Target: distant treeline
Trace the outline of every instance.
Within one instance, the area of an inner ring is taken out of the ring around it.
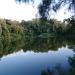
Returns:
[[[24,28],[25,34],[28,35],[39,35],[44,33],[51,34],[56,34],[54,35],[59,34],[57,35],[61,34],[65,34],[63,35],[70,34],[72,35],[73,34],[74,36],[75,32],[75,22],[74,18],[68,18],[70,19],[65,19],[63,22],[59,21],[58,21],[55,19],[51,19],[47,21],[42,20],[38,19],[35,19],[31,21],[26,21],[22,20],[21,24]]]
[[[35,36],[39,35],[44,34],[44,36],[48,36],[48,33],[50,37],[50,34],[56,34],[54,35],[59,34],[57,35],[61,34],[65,34],[63,35],[68,34],[73,34],[74,36],[75,32],[75,20],[72,18],[68,18],[70,19],[65,19],[63,22],[59,21],[58,21],[55,19],[51,19],[47,21],[38,19],[34,19],[31,21],[24,21],[23,19],[21,23],[17,21],[13,21],[6,19],[0,19],[0,39],[4,39],[5,37],[6,41],[8,39],[16,38],[14,39],[19,39],[25,35],[26,36]]]

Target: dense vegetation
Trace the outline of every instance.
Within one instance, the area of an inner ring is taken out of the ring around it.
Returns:
[[[5,19],[0,19],[0,38],[4,39],[5,37],[8,41],[8,39],[14,39],[12,38],[16,39],[20,39],[22,37],[23,33],[23,28],[20,24],[19,22],[15,21],[13,21]]]
[[[29,35],[30,36],[34,36],[38,35],[43,37],[47,37],[45,36],[49,37],[53,36],[56,35],[54,36],[59,35],[71,35],[71,36],[75,34],[75,21],[73,17],[72,17],[68,19],[65,19],[63,22],[59,21],[55,20],[57,19],[51,19],[47,21],[42,20],[38,19],[35,19],[31,21],[24,21],[24,19],[21,23],[21,24],[24,28],[24,32],[26,36]],[[41,34],[42,34],[42,35],[41,36]]]
[[[23,39],[23,30],[24,30],[22,26],[21,26],[19,22],[15,21],[13,21],[5,19],[0,19],[0,50],[3,50],[4,47],[5,49],[8,44],[9,46],[11,42],[12,43],[14,44],[15,42],[20,40]]]
[[[62,35],[71,35],[72,36],[73,35],[74,37],[75,31],[75,19],[72,17],[68,19],[65,19],[63,22],[59,21],[55,20],[57,19],[51,19],[47,21],[38,19],[34,19],[31,21],[24,21],[23,19],[21,23],[20,23],[17,21],[13,21],[6,19],[0,19],[0,39],[3,40],[9,41],[14,40],[14,41],[20,39],[24,37],[30,36],[35,37],[33,36],[38,37],[44,37],[42,38],[55,36]]]
[[[72,17],[69,19],[65,19],[63,22],[55,20],[56,19],[53,19],[46,21],[38,19],[35,19],[31,21],[24,21],[24,20],[20,23],[17,21],[13,21],[6,19],[0,19],[0,55],[11,53],[18,50],[23,49],[24,51],[29,50],[34,50],[35,52],[39,52],[40,49],[43,52],[45,52],[49,50],[49,49],[56,50],[58,49],[58,47],[66,46],[66,44],[70,45],[70,48],[73,48],[73,46],[71,45],[75,44],[75,42],[72,40],[75,40],[74,38],[75,36],[75,22]],[[63,36],[64,34],[64,38]]]

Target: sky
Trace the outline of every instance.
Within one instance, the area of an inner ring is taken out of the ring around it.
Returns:
[[[35,10],[34,9],[32,5],[22,4],[16,3],[15,0],[0,0],[0,18],[5,18],[9,19],[16,20],[20,21],[24,19],[24,20],[28,21],[26,20],[32,20],[30,19],[35,18],[35,15],[37,11]]]
[[[57,12],[56,14],[55,12],[54,18],[59,20],[62,21],[65,19],[66,19],[74,15],[72,11],[68,10],[67,10],[69,5],[68,4],[63,7],[63,5]]]
[[[6,19],[17,20],[17,21],[26,20],[26,21],[31,20],[35,18],[36,18],[37,11],[38,10],[31,5],[32,4],[28,5],[30,4],[26,4],[22,3],[24,4],[16,3],[15,0],[0,0],[0,18]],[[63,8],[57,12],[53,17],[54,18],[62,21],[64,18],[66,18],[70,17],[71,13],[67,13],[70,11],[66,11],[66,5],[65,7],[61,7]],[[38,6],[38,4],[40,1],[41,0],[36,0],[35,4],[37,4]],[[66,15],[67,16],[65,16],[65,15]]]

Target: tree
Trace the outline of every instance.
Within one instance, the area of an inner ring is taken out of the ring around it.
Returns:
[[[73,10],[75,13],[75,0],[42,0],[42,4],[41,2],[38,7],[39,11],[40,17],[44,19],[47,19],[49,15],[49,11],[52,9],[55,13],[61,6],[67,5],[65,4],[69,4],[68,9],[69,10]],[[31,1],[32,2],[36,1],[34,0],[17,0],[15,1],[28,3]]]

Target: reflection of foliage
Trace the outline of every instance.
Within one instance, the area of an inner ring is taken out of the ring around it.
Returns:
[[[56,71],[58,75],[75,75],[75,57],[70,57],[69,59],[70,69],[67,71],[63,70],[60,65],[56,65],[58,66],[53,69],[52,70],[48,69],[46,71],[42,71],[41,74],[42,75],[55,75],[55,73]]]
[[[62,69],[64,68],[60,67],[62,66],[58,64],[52,69],[48,69],[41,72],[41,75],[66,75],[67,73],[68,72]]]
[[[65,47],[67,44],[69,48],[74,49],[75,41],[75,39],[71,39],[74,37],[66,37],[60,36],[62,37],[58,37],[44,38],[34,38],[26,37],[25,42],[24,48],[22,48],[26,51],[27,50],[32,50],[36,52],[40,52],[38,51],[43,52],[45,52],[49,50],[58,50],[59,47],[60,49],[63,45]]]
[[[25,50],[33,50],[37,52],[40,51],[45,52],[43,51],[47,51],[51,49],[52,50],[57,50],[59,48],[57,47],[62,47],[62,44],[60,44],[60,40],[59,39],[57,43],[57,40],[54,38],[45,38],[47,39],[41,38],[34,38],[30,39],[32,38],[27,38],[25,41],[24,51]]]
[[[15,52],[20,51],[18,50],[22,49],[23,45],[23,40],[15,40],[17,41],[5,42],[0,41],[0,56],[1,58],[4,54],[5,55]]]
[[[23,39],[24,38],[20,39],[14,38],[12,40],[8,39],[11,41],[8,41],[4,39],[5,40],[0,39],[0,54],[1,56],[15,52],[21,49],[23,49],[23,51],[27,51],[27,50],[31,51],[31,50],[35,52],[49,52],[47,51],[52,50],[55,51],[59,49],[57,48],[61,48],[63,45],[65,47],[67,44],[69,48],[74,49],[75,49],[75,39],[72,39],[72,36],[71,38],[69,37],[65,37],[61,36],[63,37],[58,37],[44,38],[40,38],[36,37],[38,38],[34,37],[36,38],[31,37],[27,37],[27,36]]]
[[[69,72],[69,75],[75,75],[75,55],[73,58],[69,58],[69,62],[71,66],[71,68]]]
[[[47,71],[43,71],[42,70],[41,75],[52,75],[53,73],[54,72],[48,69]]]

